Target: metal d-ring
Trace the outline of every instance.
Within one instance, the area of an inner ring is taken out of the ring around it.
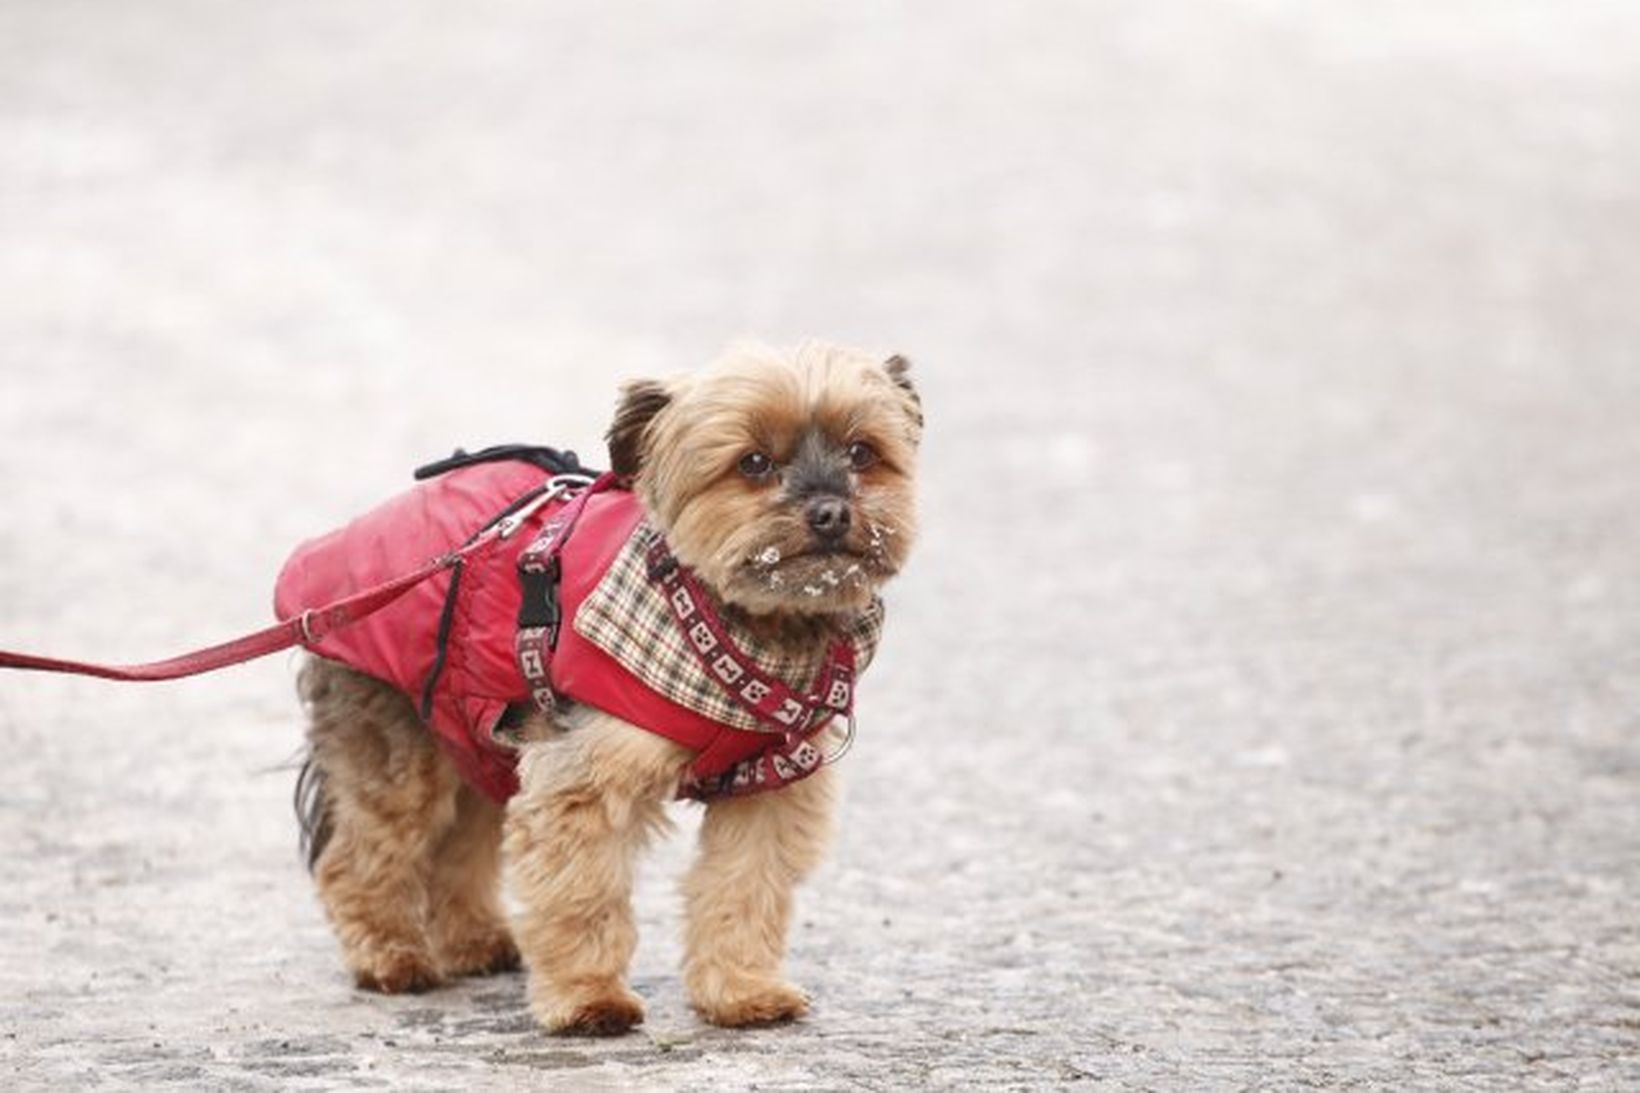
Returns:
[[[832,753],[822,755],[822,765],[830,765],[838,761],[846,755],[853,745],[856,732],[856,722],[854,713],[851,709],[846,716],[846,725],[844,738],[840,746]]]

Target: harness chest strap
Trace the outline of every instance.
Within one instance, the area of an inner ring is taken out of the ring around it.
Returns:
[[[694,576],[673,557],[663,539],[650,546],[646,560],[649,578],[661,587],[674,618],[689,640],[685,643],[707,673],[737,704],[776,733],[769,746],[716,774],[708,773],[711,756],[702,752],[679,794],[699,800],[767,791],[797,781],[841,757],[853,739],[854,653],[851,641],[834,639],[809,691],[800,696],[779,679],[763,671],[754,659],[738,649]],[[847,735],[841,748],[829,757],[822,753],[815,741],[839,715],[847,719]]]

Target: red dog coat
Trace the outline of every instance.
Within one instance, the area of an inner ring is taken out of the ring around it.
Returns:
[[[282,620],[416,569],[485,535],[492,542],[368,617],[303,644],[395,687],[411,698],[464,778],[496,801],[516,792],[515,754],[495,733],[509,704],[583,702],[693,749],[697,754],[681,792],[697,799],[774,788],[818,770],[824,760],[813,742],[837,715],[852,717],[853,669],[868,662],[881,629],[878,603],[831,647],[822,665],[788,663],[751,647],[744,632],[725,625],[690,573],[673,560],[633,494],[605,476],[590,486],[578,479],[573,496],[546,492],[552,474],[527,461],[494,461],[462,466],[416,486],[334,532],[300,545],[277,577],[274,609]]]

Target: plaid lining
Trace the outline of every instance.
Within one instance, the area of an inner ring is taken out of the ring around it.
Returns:
[[[572,623],[578,633],[611,656],[657,694],[706,718],[737,729],[773,732],[725,693],[722,685],[707,675],[699,659],[686,645],[688,639],[677,623],[658,585],[648,578],[646,555],[660,536],[646,521],[639,524],[594,590],[579,607]],[[735,645],[769,675],[781,680],[800,694],[807,693],[827,658],[824,646],[809,656],[789,656],[759,648],[755,638],[744,628],[726,618],[722,621]],[[876,597],[844,635],[854,647],[857,672],[868,666],[882,634],[883,604]]]

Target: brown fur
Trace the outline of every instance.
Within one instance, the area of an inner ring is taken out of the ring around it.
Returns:
[[[312,657],[302,671],[298,688],[309,709],[311,761],[323,777],[314,806],[324,839],[315,849],[313,868],[316,884],[343,950],[344,959],[359,985],[389,993],[424,990],[451,976],[484,973],[518,964],[500,903],[497,854],[501,809],[461,782],[404,695],[389,686],[330,661]]]
[[[299,685],[310,714],[311,774],[302,780],[318,890],[358,984],[386,992],[423,990],[453,975],[490,973],[524,961],[533,1011],[549,1030],[590,1034],[618,1034],[643,1021],[643,1006],[624,981],[637,938],[630,901],[636,856],[667,824],[665,810],[692,755],[666,739],[591,708],[574,707],[560,725],[536,718],[520,733],[520,791],[502,812],[459,780],[405,695],[331,661],[311,660]],[[730,612],[749,622],[768,642],[821,646],[902,566],[914,535],[912,484],[923,414],[904,361],[811,344],[789,354],[744,346],[696,377],[628,385],[609,434],[612,464],[627,475],[674,550]],[[713,1023],[734,1027],[789,1020],[807,1012],[807,998],[780,975],[795,886],[821,859],[830,830],[836,779],[829,768],[778,791],[708,803],[700,837],[700,856],[682,884],[687,914],[685,983],[697,1012]],[[853,523],[836,549],[821,551],[806,521],[799,462],[831,460],[831,481],[844,481]],[[499,903],[501,863],[521,909],[510,934]],[[753,478],[739,469],[742,457],[755,450],[772,458],[776,471]],[[846,462],[857,442],[875,453],[865,466]]]

